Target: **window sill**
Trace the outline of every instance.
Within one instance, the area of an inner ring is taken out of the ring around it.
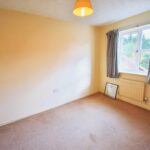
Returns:
[[[147,80],[146,75],[141,74],[143,75],[140,74],[132,73],[120,72],[120,78],[123,79],[135,80],[136,81],[145,82],[146,84]]]
[[[129,72],[124,72],[122,71],[118,73],[123,74],[127,74],[131,75],[140,76],[146,77],[148,75],[146,74],[141,73]]]

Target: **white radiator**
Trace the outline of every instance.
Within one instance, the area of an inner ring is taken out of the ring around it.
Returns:
[[[121,79],[120,81],[119,88],[119,92],[118,94],[122,97],[128,98],[131,99],[138,101],[143,101],[144,98],[145,84],[144,82],[135,81],[126,79]]]

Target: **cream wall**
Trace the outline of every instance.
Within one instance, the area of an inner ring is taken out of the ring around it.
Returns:
[[[121,77],[118,79],[111,79],[106,77],[106,58],[107,40],[106,33],[111,30],[114,29],[122,28],[124,27],[128,27],[139,24],[150,23],[150,11],[149,11],[142,14],[132,17],[129,18],[119,22],[108,25],[103,26],[99,27],[96,27],[96,49],[98,50],[99,60],[99,90],[100,92],[104,92],[105,84],[106,82],[110,82],[120,84],[120,79],[124,78],[133,80],[142,81],[146,82],[146,77],[144,76],[133,75],[127,74],[121,74]],[[143,102],[133,101],[135,100],[129,99],[131,100],[126,99],[125,101],[126,101],[133,104],[140,106],[147,109],[150,109],[150,103],[146,104]],[[150,85],[146,85],[145,94],[145,96],[149,98],[149,102],[150,100]],[[119,97],[118,97],[118,98],[122,99]]]
[[[17,120],[60,105],[82,97],[89,95],[98,91],[97,83],[95,74],[96,70],[95,43],[94,28],[89,26],[77,24],[72,22],[64,22],[37,16],[0,9],[0,125]]]
[[[46,110],[66,103],[97,92],[103,92],[107,81],[118,83],[120,79],[110,79],[106,77],[106,32],[112,29],[145,22],[150,21],[150,12],[145,13],[113,24],[100,27],[93,27],[70,22],[59,21],[43,17],[26,14],[8,10],[0,9],[0,125],[1,125],[26,117]],[[145,76],[139,76],[126,74],[122,74],[120,78],[124,78],[135,79],[139,81],[146,81]],[[127,102],[149,109],[150,109],[150,104],[145,105],[145,104],[131,100]],[[147,85],[145,93],[150,100],[150,86]]]

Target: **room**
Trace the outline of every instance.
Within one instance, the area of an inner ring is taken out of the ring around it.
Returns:
[[[144,0],[66,0],[0,0],[0,150],[121,150],[150,150],[150,0]]]

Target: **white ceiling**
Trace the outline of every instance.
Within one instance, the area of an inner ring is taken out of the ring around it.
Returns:
[[[95,11],[93,15],[88,17],[82,18],[78,18],[80,17],[73,16],[72,11],[74,7],[75,0],[0,0],[0,8],[7,8],[16,10],[33,14],[35,14],[43,16],[47,16],[53,18],[59,19],[66,20],[76,21],[92,25],[98,25],[105,24],[117,21],[146,11],[150,10],[150,0],[91,0]]]

